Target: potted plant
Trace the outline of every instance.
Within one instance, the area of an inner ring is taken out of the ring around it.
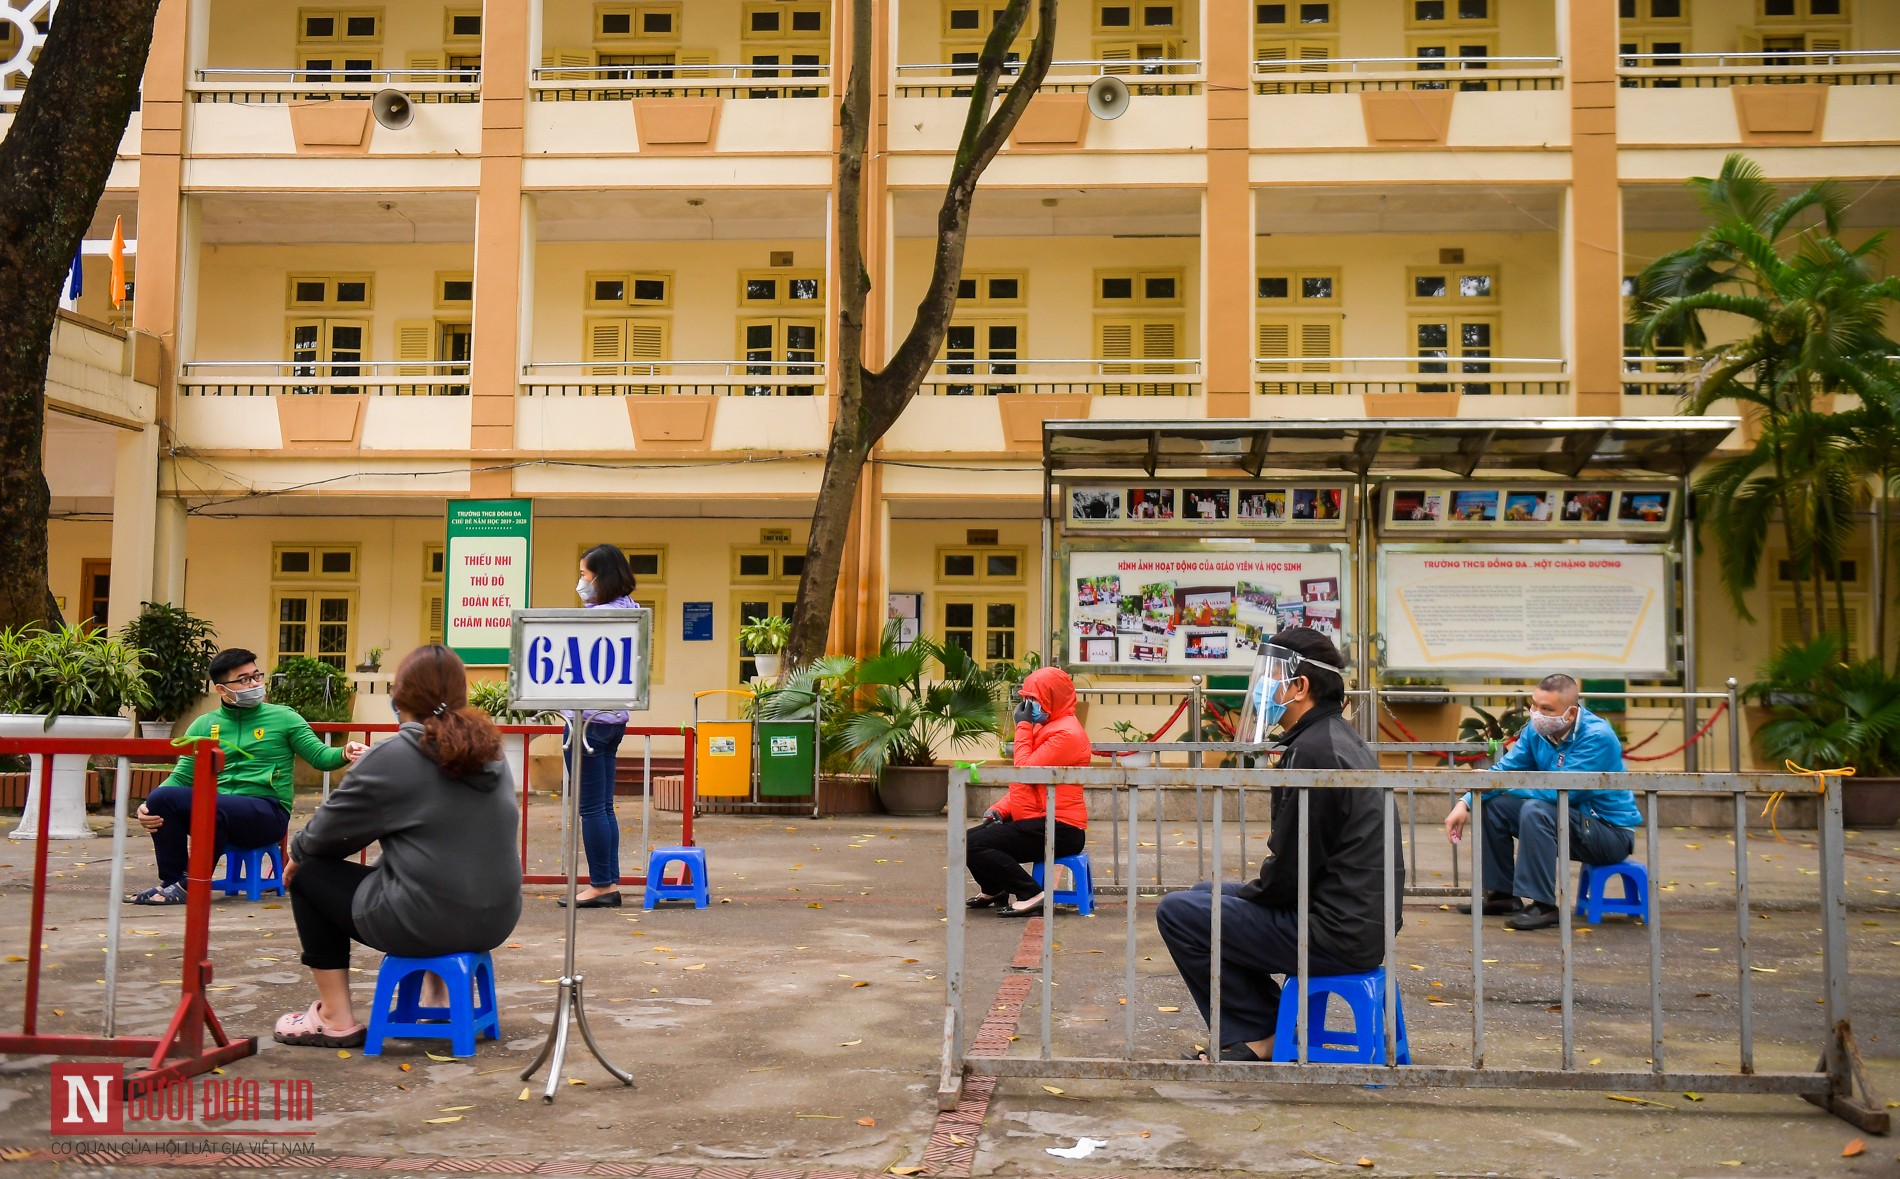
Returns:
[[[558,714],[547,712],[527,712],[510,708],[510,687],[507,680],[501,679],[470,684],[468,696],[469,704],[485,713],[499,725],[549,724],[558,721]],[[503,733],[503,755],[510,769],[517,791],[526,783],[528,766],[525,745],[518,735]]]
[[[380,671],[381,661],[383,651],[382,647],[370,647],[367,652],[363,662],[356,666],[356,671],[361,674],[372,674]]]
[[[0,632],[0,735],[17,737],[118,738],[129,735],[132,723],[123,710],[145,710],[153,705],[139,649],[102,631],[64,625],[53,629],[29,626]],[[85,821],[87,757],[61,754],[53,761],[48,838],[85,838],[92,834]],[[24,816],[12,838],[38,838],[40,757],[32,756]]]
[[[751,617],[740,627],[739,638],[743,649],[754,657],[760,678],[776,680],[781,671],[782,653],[790,638],[791,625],[789,619],[779,615]]]
[[[1747,694],[1767,707],[1769,718],[1754,738],[1775,769],[1788,759],[1808,769],[1855,767],[1856,776],[1842,780],[1843,822],[1848,827],[1888,827],[1900,822],[1900,676],[1887,672],[1878,658],[1846,662],[1839,636],[1829,633],[1807,643],[1791,643],[1758,668],[1759,681],[1747,687]]]
[[[217,651],[213,625],[179,607],[162,603],[144,602],[139,615],[122,629],[121,638],[127,645],[141,649],[145,683],[150,695],[150,705],[140,710],[140,734],[146,738],[170,739],[174,727],[204,696],[211,661]]]
[[[1131,721],[1125,719],[1114,722],[1111,726],[1111,730],[1123,743],[1146,743],[1155,739],[1153,734],[1149,734]],[[1114,754],[1114,760],[1125,767],[1134,768],[1143,765],[1150,759],[1150,755],[1137,751],[1127,751]]]
[[[1485,742],[1501,742],[1515,737],[1529,721],[1529,706],[1520,700],[1501,712],[1495,714],[1474,704],[1470,706],[1470,711],[1476,715],[1466,717],[1459,722],[1457,740],[1464,743]]]
[[[848,747],[843,727],[852,710],[858,661],[849,655],[825,656],[795,669],[781,681],[761,689],[747,701],[746,715],[757,720],[809,720],[815,705],[820,707],[818,796],[813,806],[825,815],[881,814],[875,776],[855,771],[852,750]]]

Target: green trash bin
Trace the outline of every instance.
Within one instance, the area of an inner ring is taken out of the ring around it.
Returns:
[[[759,746],[758,768],[760,797],[810,797],[813,791],[815,746],[813,724],[809,721],[760,721],[757,726]]]

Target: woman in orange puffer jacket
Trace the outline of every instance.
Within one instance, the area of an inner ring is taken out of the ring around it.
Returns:
[[[1006,797],[986,811],[982,824],[967,832],[967,865],[981,892],[966,902],[971,909],[999,907],[998,917],[1026,917],[1040,910],[1042,893],[1023,863],[1041,861],[1045,850],[1047,786],[1012,783]],[[1059,668],[1045,667],[1032,672],[1023,682],[1017,709],[1013,764],[1017,766],[1088,766],[1092,757],[1092,744],[1075,715],[1075,689],[1070,676]],[[1086,805],[1082,786],[1056,787],[1054,852],[1058,858],[1080,854],[1086,843]]]

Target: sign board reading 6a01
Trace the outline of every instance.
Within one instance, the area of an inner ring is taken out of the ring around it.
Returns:
[[[625,609],[557,608],[515,611],[509,664],[511,707],[526,712],[558,709],[647,710],[650,675],[651,611],[645,607]]]
[[[513,612],[528,607],[531,565],[532,503],[525,500],[461,500],[448,502],[444,562],[444,643],[469,665],[499,665],[507,663]]]

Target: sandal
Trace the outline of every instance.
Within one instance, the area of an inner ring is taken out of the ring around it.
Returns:
[[[1247,1043],[1241,1042],[1222,1047],[1219,1060],[1224,1063],[1232,1062],[1245,1063],[1267,1063],[1270,1059],[1258,1056]],[[1208,1060],[1205,1046],[1197,1045],[1194,1051],[1183,1054],[1182,1060],[1207,1064]]]
[[[153,886],[142,891],[125,895],[123,899],[124,903],[146,906],[168,907],[186,905],[188,899],[184,886],[178,882],[173,884]]]
[[[288,1045],[334,1048],[349,1048],[361,1046],[366,1040],[367,1027],[360,1023],[346,1027],[324,1026],[318,1012],[320,1001],[312,1003],[306,1011],[289,1013],[281,1017],[276,1023],[273,1037],[276,1042]]]

